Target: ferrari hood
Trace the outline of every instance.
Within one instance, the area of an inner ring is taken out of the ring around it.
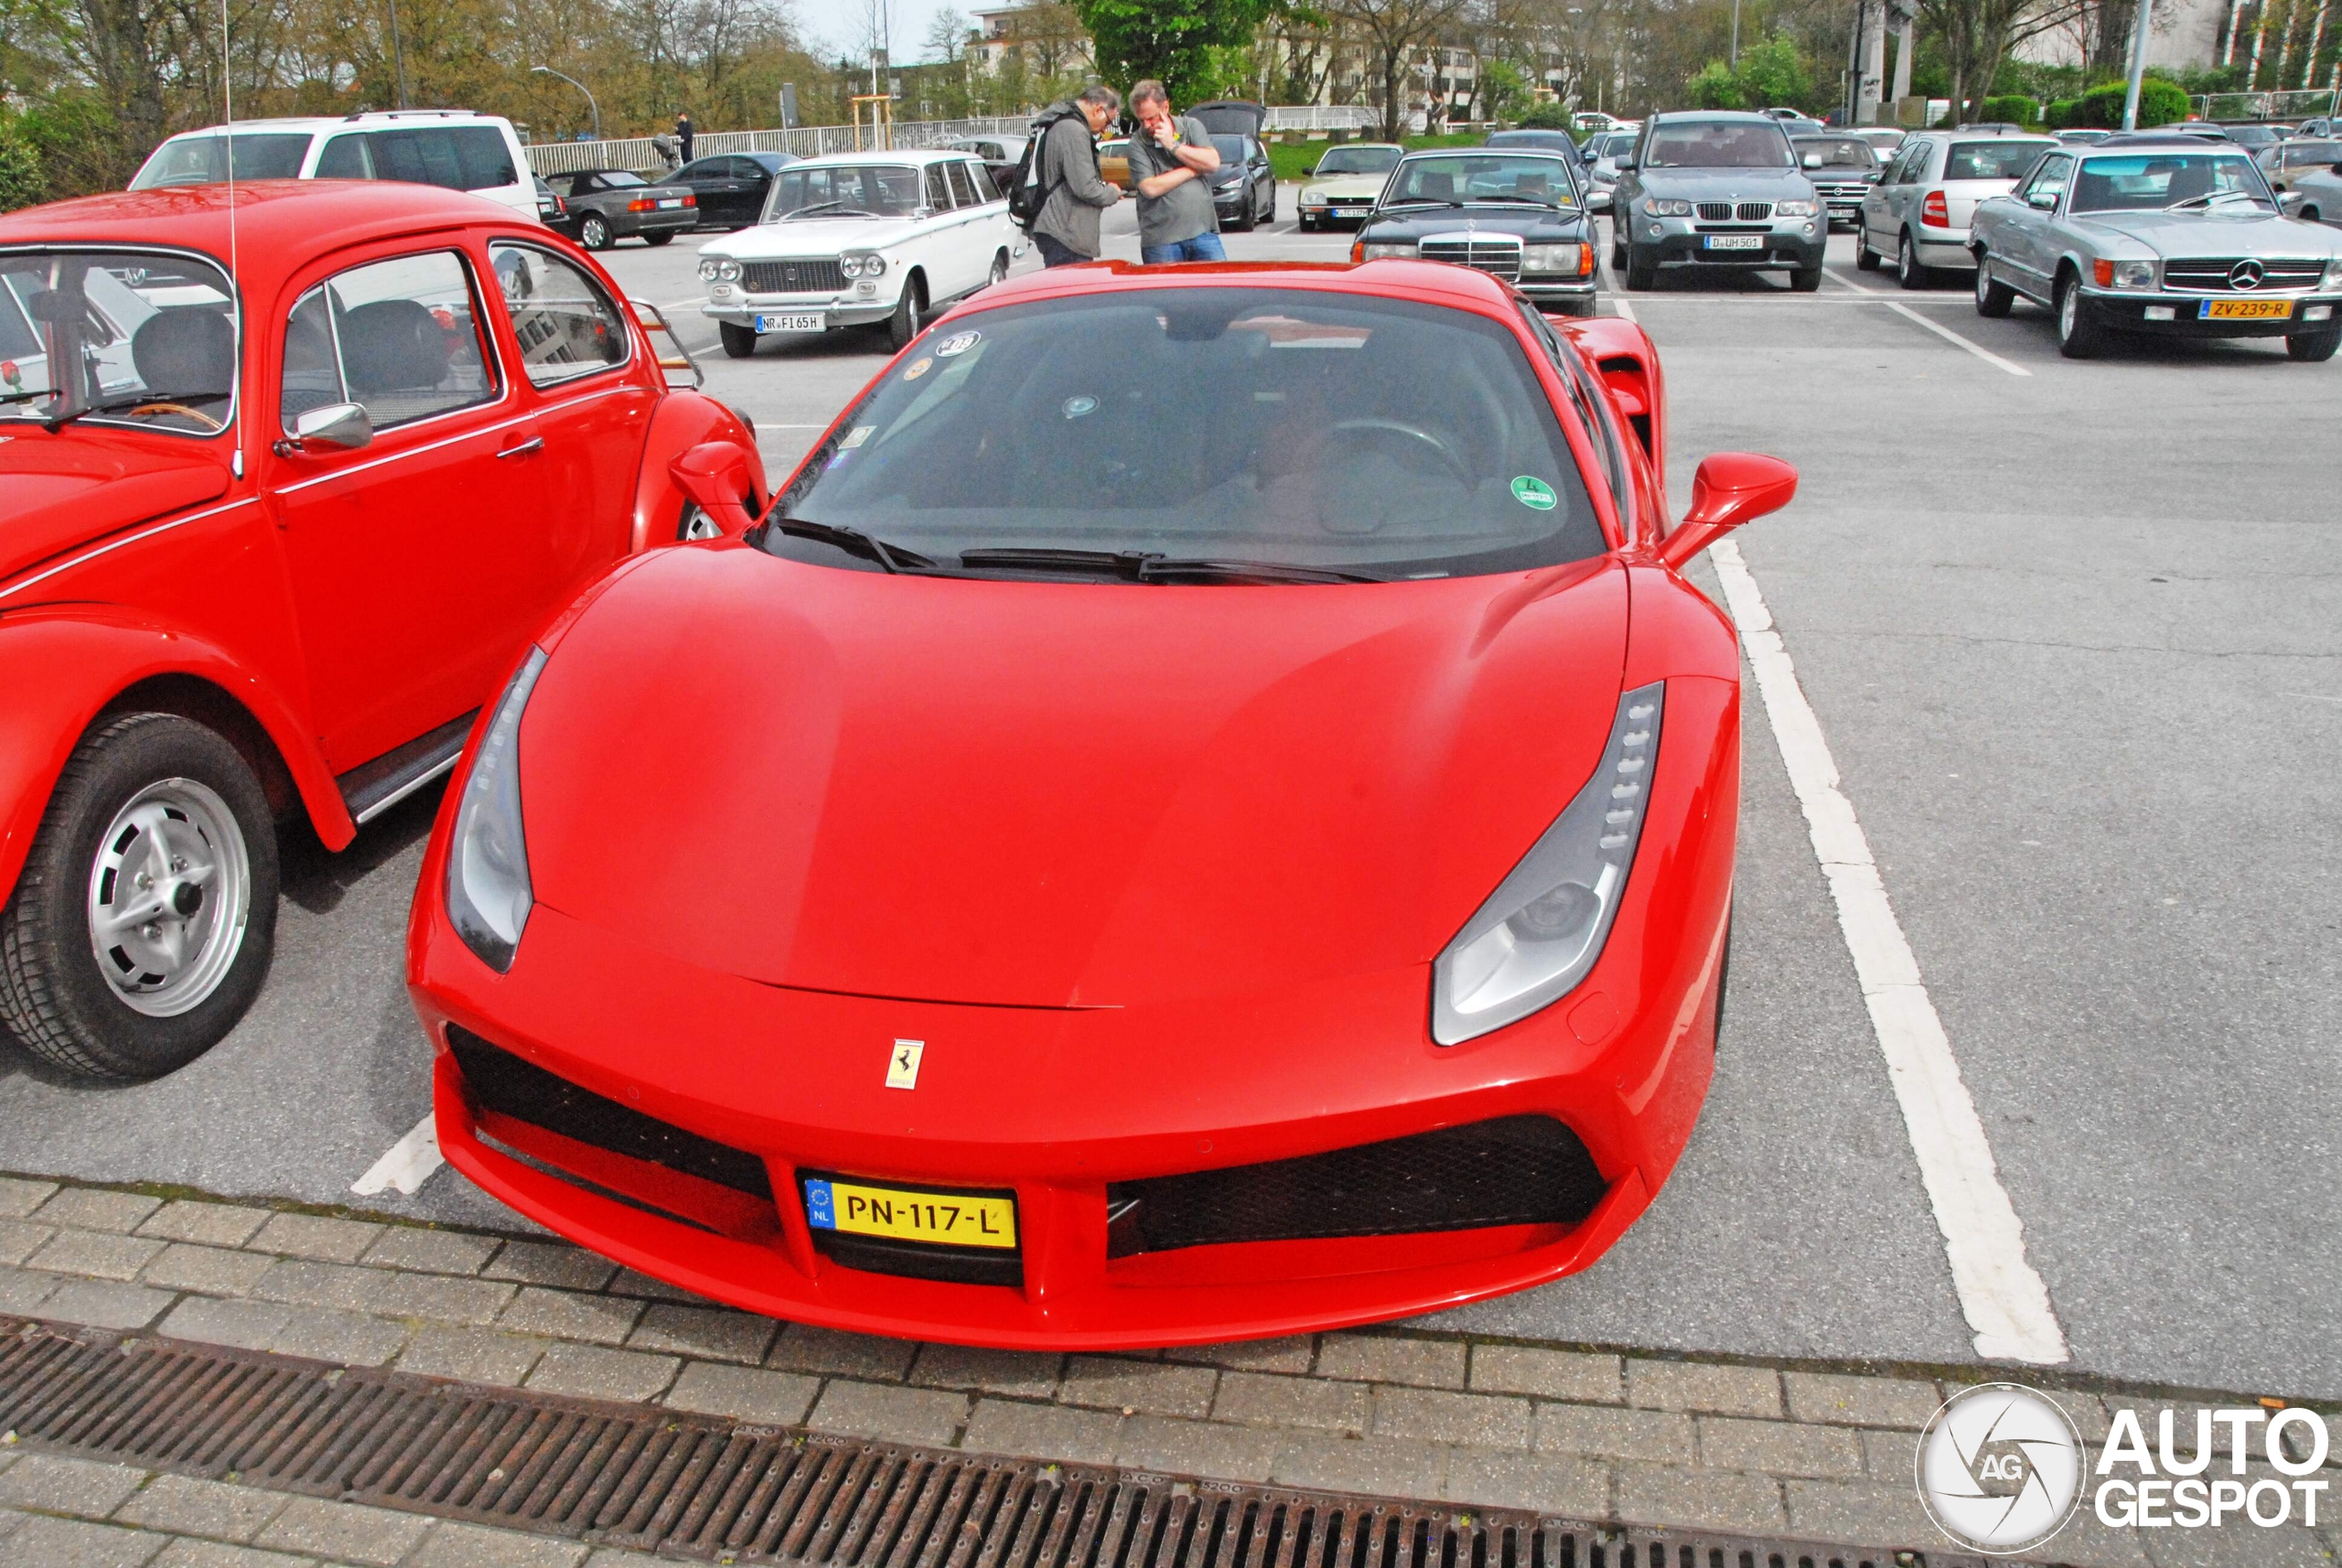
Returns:
[[[224,446],[215,452],[209,443],[172,440],[167,447],[156,437],[121,437],[101,427],[75,424],[52,434],[30,421],[7,421],[0,429],[0,582],[87,541],[223,494],[230,479]]]
[[[1174,999],[1271,993],[1299,983],[1428,963],[1593,772],[1617,708],[1627,622],[1626,575],[1605,560],[1528,575],[1354,586],[1155,586],[893,576],[782,561],[744,546],[668,551],[613,582],[554,645],[521,727],[521,796],[533,895],[549,907],[697,964],[778,985],[880,997],[1042,1007],[1123,1006]]]

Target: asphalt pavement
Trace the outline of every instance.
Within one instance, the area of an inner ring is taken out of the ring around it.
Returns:
[[[1669,484],[1680,508],[1700,456],[1724,448],[1773,452],[1801,469],[1798,502],[1735,536],[1871,850],[2004,1191],[2076,1370],[2291,1397],[2342,1398],[2342,1237],[2328,1181],[2341,1121],[2342,883],[2333,823],[2342,812],[2342,582],[2326,556],[2342,364],[2293,365],[2272,341],[2119,350],[2096,363],[2061,360],[2044,312],[1980,320],[1959,276],[1918,295],[1855,269],[1842,238],[1821,294],[1793,295],[1783,282],[1677,283],[1621,298],[1662,349],[1670,394]],[[1848,942],[1774,734],[1782,714],[1751,686],[1735,959],[1715,1087],[1684,1162],[1639,1226],[1587,1274],[1429,1321],[1488,1335],[1641,1348],[1950,1364],[1975,1361],[1974,1326],[1946,1255],[1943,1208],[1920,1178],[1933,1130],[1899,1101]],[[412,1194],[349,1190],[428,1110],[424,1050],[399,980],[403,927],[435,795],[381,819],[343,855],[292,849],[276,968],[257,1008],[226,1044],[159,1084],[91,1090],[0,1055],[0,1169],[351,1206],[513,1230],[528,1227],[444,1168]],[[748,413],[778,478],[886,359],[878,335],[763,344],[749,360],[725,360],[698,311],[695,243],[625,244],[603,258],[628,291],[668,310],[723,398]],[[1275,229],[1228,240],[1235,258],[1340,259],[1349,236],[1293,233],[1290,189]],[[1129,208],[1109,215],[1109,253],[1136,258]]]

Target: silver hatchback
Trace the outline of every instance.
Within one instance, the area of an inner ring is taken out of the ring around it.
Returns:
[[[1980,130],[1917,132],[1909,137],[1862,202],[1856,245],[1857,267],[1871,271],[1890,261],[1903,287],[1918,290],[1933,282],[1936,269],[1971,266],[1969,224],[1978,202],[2008,193],[2046,151],[2059,145],[2051,137]]]

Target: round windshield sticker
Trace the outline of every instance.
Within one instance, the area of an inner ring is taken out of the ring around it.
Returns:
[[[1545,482],[1534,477],[1523,476],[1512,479],[1510,486],[1511,493],[1520,504],[1540,511],[1552,510],[1557,503],[1556,492]]]
[[[1068,420],[1078,419],[1093,412],[1098,407],[1098,399],[1085,394],[1069,398],[1062,404],[1064,415]]]
[[[907,382],[916,381],[927,373],[932,363],[931,358],[922,357],[909,365],[903,372],[901,380]]]
[[[939,344],[934,351],[938,358],[949,358],[955,357],[975,347],[981,340],[981,332],[971,330],[956,334]]]

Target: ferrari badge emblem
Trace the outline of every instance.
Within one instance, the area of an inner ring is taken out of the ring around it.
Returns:
[[[884,1086],[890,1089],[915,1090],[925,1043],[915,1040],[896,1039],[893,1043]]]

